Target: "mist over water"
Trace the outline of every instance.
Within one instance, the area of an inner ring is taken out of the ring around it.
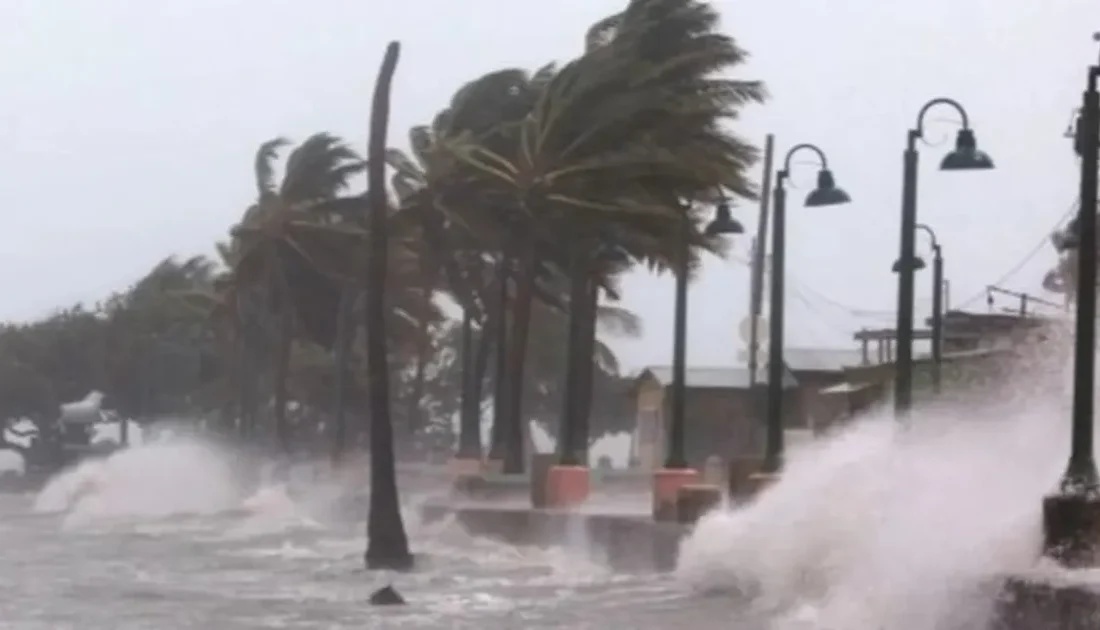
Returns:
[[[419,558],[418,570],[408,574],[362,571],[365,531],[362,514],[340,516],[330,505],[348,492],[363,497],[362,481],[316,478],[308,474],[292,475],[288,483],[270,483],[264,474],[239,474],[241,454],[186,437],[139,446],[58,474],[11,522],[13,504],[0,502],[0,526],[14,525],[13,533],[5,530],[7,548],[0,566],[0,615],[6,628],[195,628],[326,627],[405,628],[561,627],[588,628],[606,615],[628,615],[630,601],[674,610],[683,593],[668,599],[668,578],[617,575],[586,559],[582,549],[518,547],[471,536],[450,520],[425,524],[416,517],[417,492],[403,496],[409,534]],[[365,602],[372,589],[393,582],[411,603],[399,609],[372,609]],[[560,608],[560,597],[573,597],[575,608]],[[520,615],[525,620],[521,626],[508,625]],[[262,462],[249,462],[250,468],[264,468]]]
[[[274,483],[239,453],[186,436],[142,445],[58,474],[34,499],[33,511],[60,524],[53,538],[26,529],[36,542],[14,548],[28,555],[22,566],[42,561],[40,580],[84,579],[103,568],[84,559],[92,545],[129,545],[97,561],[137,575],[113,589],[151,589],[166,603],[182,597],[183,607],[233,611],[236,627],[271,627],[278,620],[299,620],[302,626],[333,617],[371,627],[482,627],[493,620],[502,627],[606,628],[609,622],[647,629],[680,624],[696,628],[742,627],[753,630],[965,630],[983,629],[1004,575],[1054,570],[1041,565],[1041,500],[1056,486],[1065,466],[1069,443],[1069,365],[1064,353],[1023,362],[1016,374],[972,397],[917,409],[903,425],[888,411],[873,413],[833,435],[791,452],[781,480],[751,503],[708,515],[683,543],[678,571],[672,576],[616,574],[589,560],[582,532],[556,550],[516,547],[467,535],[455,522],[420,523],[416,514],[417,493],[403,494],[411,542],[424,561],[409,575],[359,573],[364,540],[362,515],[338,517],[334,505],[350,493],[363,497],[364,479],[292,477],[288,483]],[[365,598],[372,588],[393,580],[414,605],[364,618]],[[122,599],[117,610],[141,628],[144,616],[169,604]],[[0,587],[27,590],[30,583],[0,567]],[[101,627],[114,627],[115,618],[104,614]],[[51,548],[57,555],[37,560]]]
[[[36,497],[33,510],[40,513],[64,513],[69,522],[76,523],[93,520],[128,519],[213,514],[240,507],[243,488],[236,478],[227,453],[212,445],[189,439],[181,439],[143,445],[119,451],[105,458],[85,461],[55,476]]]
[[[1041,500],[1056,487],[1068,455],[1070,415],[1065,356],[1036,359],[980,399],[928,407],[913,413],[908,423],[895,422],[892,411],[882,410],[809,447],[788,462],[780,481],[747,506],[707,516],[682,546],[678,575],[682,582],[702,592],[726,594],[772,619],[775,628],[930,630],[981,628],[1005,575],[1036,570],[1042,546]]]

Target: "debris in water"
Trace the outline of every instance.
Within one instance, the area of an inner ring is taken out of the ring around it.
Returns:
[[[369,600],[370,604],[375,606],[396,605],[403,605],[407,603],[403,596],[394,589],[391,584],[377,590],[371,595]]]

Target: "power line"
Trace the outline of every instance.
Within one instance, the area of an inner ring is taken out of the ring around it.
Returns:
[[[808,284],[795,278],[790,278],[792,283],[796,284],[804,291],[813,295],[816,299],[856,317],[873,318],[892,317],[896,315],[896,311],[870,309],[852,306],[838,301],[818,291]]]
[[[897,311],[870,309],[848,305],[826,295],[815,289],[807,283],[798,279],[793,273],[787,270],[786,279],[789,284],[796,285],[804,291],[811,294],[814,298],[850,315],[863,318],[873,318],[894,317]],[[751,268],[751,261],[735,256],[729,256],[730,260],[737,264]],[[806,299],[804,295],[801,299]]]
[[[1003,284],[1022,269],[1040,252],[1047,243],[1049,238],[1049,233],[1059,229],[1063,224],[1079,208],[1079,200],[1075,200],[1047,234],[1042,237],[1039,241],[1024,257],[994,282],[989,283],[985,286],[998,286]],[[962,309],[987,295],[987,289],[983,289],[959,304],[956,308]]]
[[[791,294],[813,315],[818,316],[812,320],[814,323],[823,324],[832,331],[840,332],[848,336],[854,332],[854,328],[839,323],[835,321],[823,311],[819,309],[802,293],[795,289]]]

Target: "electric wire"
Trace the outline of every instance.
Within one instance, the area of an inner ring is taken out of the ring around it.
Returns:
[[[1006,272],[997,279],[985,286],[998,286],[1002,285],[1014,276],[1028,264],[1047,244],[1050,238],[1049,234],[1061,228],[1072,214],[1076,212],[1079,207],[1079,201],[1075,200],[1049,231],[1041,238],[1037,244]],[[961,301],[955,308],[961,310],[987,295],[988,290],[984,288],[965,300]]]

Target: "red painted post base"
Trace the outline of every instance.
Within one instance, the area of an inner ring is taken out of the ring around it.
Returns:
[[[693,525],[705,514],[721,504],[723,497],[723,491],[720,485],[709,483],[683,485],[679,490],[677,496],[677,521],[683,524]]]
[[[653,516],[655,520],[660,521],[674,522],[678,520],[677,509],[677,504],[679,492],[682,487],[699,483],[700,475],[697,470],[690,468],[686,469],[659,469],[654,472],[653,499]]]
[[[482,474],[484,466],[482,460],[471,458],[455,458],[450,460],[448,467],[452,479],[463,477],[478,476]]]
[[[552,466],[548,472],[546,480],[546,508],[566,509],[575,507],[585,502],[588,498],[590,491],[589,469],[584,466]]]

